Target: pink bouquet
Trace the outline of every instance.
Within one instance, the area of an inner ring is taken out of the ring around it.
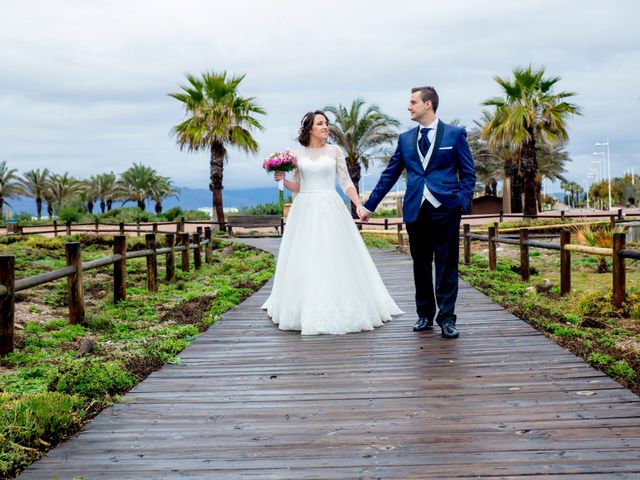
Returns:
[[[297,167],[297,158],[293,155],[289,149],[282,152],[275,152],[263,161],[263,168],[268,172],[287,172],[295,170]],[[279,200],[278,202],[281,213],[284,205],[284,181],[280,180],[278,183],[279,191]]]
[[[297,166],[297,160],[290,150],[288,150],[281,152],[275,152],[263,161],[263,168],[268,172],[287,172],[295,170]]]

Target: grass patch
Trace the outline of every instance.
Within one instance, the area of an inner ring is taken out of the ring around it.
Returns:
[[[638,321],[640,310],[640,287],[638,283],[638,262],[631,262],[627,271],[627,299],[620,309],[612,304],[611,273],[596,273],[597,260],[586,260],[576,255],[572,256],[572,272],[572,292],[566,296],[559,296],[558,257],[557,252],[541,251],[532,262],[538,271],[538,275],[532,275],[530,283],[523,283],[513,267],[518,265],[519,256],[518,247],[502,246],[496,272],[488,272],[488,261],[483,246],[476,241],[471,266],[460,265],[460,273],[463,279],[511,312],[526,321],[562,346],[570,350],[636,393],[640,395],[640,325]]]
[[[272,256],[243,244],[229,244],[215,240],[214,261],[190,272],[176,271],[176,280],[170,283],[163,280],[165,255],[159,257],[159,291],[151,295],[145,288],[146,265],[144,258],[127,261],[127,300],[113,305],[109,268],[85,271],[86,325],[68,325],[65,280],[44,285],[22,292],[16,303],[16,321],[22,329],[17,330],[16,350],[0,360],[0,478],[11,478],[61,440],[78,431],[81,425],[164,363],[179,363],[181,351],[228,309],[236,305],[264,284],[273,274],[275,264]],[[35,270],[34,262],[42,268],[54,269],[64,265],[64,243],[69,240],[80,241],[83,246],[83,260],[111,255],[112,238],[92,235],[48,239],[34,236],[0,243],[0,253],[15,255],[20,276]],[[85,339],[93,341],[93,351],[76,359],[76,351]],[[144,240],[132,237],[128,245],[129,251],[144,248]]]

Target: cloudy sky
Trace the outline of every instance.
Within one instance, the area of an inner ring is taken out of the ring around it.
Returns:
[[[335,0],[308,2],[297,0],[162,1],[27,0],[3,3],[0,24],[0,158],[21,172],[38,167],[82,177],[109,171],[121,172],[135,161],[152,166],[181,186],[208,188],[208,154],[180,152],[168,132],[185,117],[179,103],[166,93],[178,91],[186,73],[226,70],[234,74],[246,74],[239,93],[255,97],[268,114],[261,120],[266,129],[256,135],[262,149],[254,157],[232,150],[224,181],[227,188],[247,188],[273,185],[261,169],[261,158],[273,151],[294,146],[298,122],[304,112],[330,104],[348,104],[359,96],[411,127],[406,108],[411,86],[434,84],[441,97],[439,116],[446,121],[456,118],[469,127],[482,113],[481,101],[500,94],[493,75],[508,76],[515,66],[545,66],[549,75],[561,76],[560,89],[578,92],[573,101],[582,108],[583,116],[570,119],[569,177],[585,185],[597,141],[611,140],[611,176],[619,176],[633,167],[640,174],[640,106],[640,37],[637,33],[640,4],[632,0],[582,0],[521,2],[510,0],[388,1],[384,2]],[[375,182],[375,168],[366,183]]]

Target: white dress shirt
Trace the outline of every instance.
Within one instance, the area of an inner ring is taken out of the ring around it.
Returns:
[[[423,168],[426,169],[430,159],[433,154],[436,132],[439,121],[437,117],[430,125],[423,125],[421,123],[418,132],[416,148],[423,165]],[[430,141],[430,147],[426,155],[424,157],[422,154],[419,147],[419,141],[421,137],[421,128],[430,128],[427,139]],[[425,184],[421,205],[426,200],[437,209],[441,204],[428,189],[426,183]]]

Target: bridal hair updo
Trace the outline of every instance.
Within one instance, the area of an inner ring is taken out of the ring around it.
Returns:
[[[312,112],[307,112],[303,117],[301,121],[298,138],[299,143],[304,146],[308,148],[310,141],[310,135],[314,122],[315,116],[320,115],[324,116],[328,125],[329,121],[327,116],[322,110],[317,110]]]

